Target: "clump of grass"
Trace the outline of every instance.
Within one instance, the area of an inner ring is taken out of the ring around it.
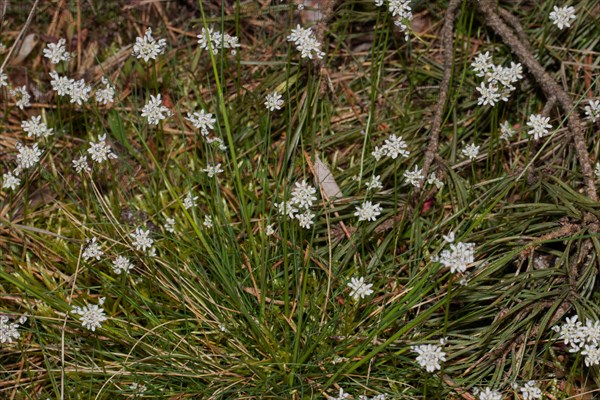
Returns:
[[[200,3],[184,10],[174,3],[139,8],[148,24],[115,34],[119,38],[102,51],[86,50],[80,25],[63,21],[48,28],[72,51],[71,60],[51,64],[37,48],[27,62],[41,78],[35,84],[47,92],[21,111],[5,90],[3,174],[14,170],[20,143],[42,149],[34,165],[19,172],[20,183],[1,192],[0,280],[3,342],[0,348],[0,391],[5,398],[331,398],[385,395],[389,398],[474,398],[487,387],[507,396],[522,396],[529,381],[550,399],[598,393],[598,367],[585,365],[586,354],[570,352],[553,328],[563,326],[565,317],[577,315],[581,322],[598,320],[598,203],[584,193],[578,155],[568,138],[565,115],[551,107],[526,72],[508,100],[490,107],[476,104],[481,79],[470,68],[476,54],[490,51],[496,64],[507,65],[517,60],[469,3],[460,4],[454,24],[452,70],[431,175],[408,180],[406,171],[421,171],[444,65],[438,34],[443,4],[413,3],[414,27],[407,42],[388,9],[368,1],[333,3],[313,30],[288,37],[297,24],[309,25],[310,3],[300,13],[294,4]],[[598,31],[591,14],[594,2],[582,1],[571,27],[562,32],[548,22],[551,4],[504,10],[520,21],[540,64],[582,105],[598,94],[594,47]],[[50,70],[97,88],[115,87],[114,101],[103,104],[91,98],[80,106],[54,94],[50,86]],[[530,114],[546,113],[552,121],[551,133],[535,143],[524,128]],[[54,134],[39,138],[25,136],[20,122],[38,114]],[[128,46],[152,27],[145,46],[158,45],[153,57],[133,57]],[[592,134],[597,124],[587,121],[585,141],[594,161],[599,154]],[[281,93],[282,107],[264,107],[266,95]],[[500,125],[507,120],[516,133],[508,140],[501,139]],[[75,170],[72,162],[86,155],[90,170]],[[10,85],[17,86],[18,67],[8,68]],[[79,22],[100,17],[80,12]],[[42,19],[28,28],[47,29]],[[299,44],[313,59],[301,58]],[[82,69],[86,57],[95,61]]]

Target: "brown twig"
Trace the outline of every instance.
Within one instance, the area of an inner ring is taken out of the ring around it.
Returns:
[[[432,163],[436,155],[441,131],[442,120],[448,95],[449,87],[453,66],[453,39],[454,21],[458,11],[458,7],[462,1],[458,0],[451,0],[446,11],[444,19],[444,25],[441,32],[444,58],[444,71],[440,87],[438,100],[435,107],[431,135],[430,133],[429,142],[424,155],[423,172],[423,177],[427,178]],[[421,189],[417,188],[415,191],[415,195],[419,193]]]
[[[585,140],[581,121],[570,97],[566,92],[545,70],[513,31],[502,20],[496,10],[496,4],[490,0],[479,0],[477,4],[484,17],[487,24],[499,35],[531,73],[544,92],[547,98],[556,96],[558,103],[568,117],[568,123],[579,163],[580,163],[586,189],[586,195],[594,201],[598,200],[593,171]],[[521,31],[520,24],[516,19],[512,23]]]

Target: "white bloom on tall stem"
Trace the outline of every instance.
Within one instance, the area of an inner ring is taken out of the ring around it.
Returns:
[[[208,113],[204,110],[200,110],[200,112],[195,112],[192,114],[187,112],[187,120],[191,122],[196,129],[200,129],[202,135],[206,137],[209,133],[209,130],[213,130],[216,120],[211,113]]]
[[[112,266],[113,272],[114,272],[119,275],[122,273],[126,273],[135,267],[133,265],[127,257],[121,256],[117,256],[115,260],[113,261]]]
[[[170,110],[166,107],[162,105],[161,93],[156,96],[150,95],[151,98],[146,105],[142,108],[142,112],[141,116],[146,117],[150,125],[158,125],[160,121],[166,118],[171,115]]]
[[[375,221],[377,217],[381,214],[381,210],[380,203],[374,204],[370,201],[365,201],[360,207],[356,207],[357,211],[353,214],[358,217],[358,222],[365,221]]]
[[[107,320],[104,309],[100,307],[104,302],[105,298],[100,298],[98,305],[86,305],[83,307],[73,306],[72,311],[73,314],[80,315],[79,319],[81,322],[83,327],[89,330],[94,331],[98,328],[100,328],[102,323]]]
[[[557,26],[561,30],[566,27],[570,27],[572,20],[576,19],[575,9],[571,6],[560,7],[554,6],[552,11],[549,17],[553,24]]]
[[[39,115],[37,116],[33,116],[28,120],[22,121],[21,126],[24,131],[28,134],[28,138],[32,136],[38,138],[42,137],[44,138],[49,136],[53,134],[53,129],[47,127],[45,123],[41,121],[41,116]]]
[[[196,206],[196,201],[198,198],[198,196],[193,196],[192,191],[188,192],[184,200],[183,201],[184,208],[187,210],[191,208]]]
[[[50,76],[52,79],[50,83],[54,91],[56,91],[58,96],[62,96],[66,95],[70,93],[72,84],[74,83],[74,79],[69,79],[68,77],[60,75],[55,72],[50,72]]]
[[[406,182],[417,188],[421,186],[421,183],[424,179],[423,170],[418,168],[419,167],[415,165],[414,170],[409,170],[405,171],[403,175],[406,180]]]
[[[56,43],[48,43],[46,47],[43,51],[44,57],[49,58],[52,64],[57,64],[62,61],[69,61],[71,57],[69,52],[65,49],[66,39],[61,39]]]
[[[267,109],[272,112],[272,111],[279,110],[281,109],[284,103],[283,99],[281,94],[275,91],[275,92],[270,93],[266,96],[265,101],[264,103]]]
[[[104,87],[97,89],[95,95],[97,102],[105,105],[114,101],[115,89],[110,83],[107,78],[103,77],[102,76],[101,81]]]
[[[296,49],[301,52],[302,58],[306,58],[313,59],[313,57],[320,59],[324,58],[325,53],[320,50],[320,42],[316,38],[314,34],[310,28],[303,28],[298,24],[297,27],[291,31],[290,35],[288,35],[287,39],[292,42],[296,45]]]
[[[463,155],[471,160],[475,160],[479,154],[479,150],[480,146],[476,146],[475,144],[468,144],[462,151]]]
[[[91,168],[89,166],[87,162],[87,158],[84,154],[77,159],[73,159],[72,162],[73,166],[75,169],[77,173],[87,172],[91,172]]]
[[[27,91],[27,87],[23,85],[23,86],[15,88],[15,89],[10,91],[11,95],[17,99],[16,103],[15,103],[18,108],[22,110],[26,107],[28,107],[31,105],[30,102],[31,97]]]
[[[364,277],[357,278],[353,277],[347,285],[351,290],[350,295],[354,300],[358,300],[360,298],[364,298],[367,296],[372,294],[373,292],[372,288],[373,284],[366,284]]]
[[[100,163],[109,159],[116,159],[117,157],[112,151],[110,146],[106,142],[106,133],[98,136],[97,142],[90,141],[90,147],[87,152],[90,154],[93,161]]]
[[[16,145],[18,152],[16,160],[17,162],[17,170],[19,171],[28,169],[33,167],[39,163],[42,152],[38,147],[38,143],[34,143],[31,147],[25,146],[18,142]]]
[[[531,128],[527,133],[532,136],[534,140],[538,140],[549,132],[548,129],[552,129],[552,127],[549,123],[550,118],[539,114],[532,114],[529,118],[527,125]]]
[[[598,120],[600,120],[600,100],[589,100],[589,101],[588,105],[584,107],[585,113],[587,118],[591,120],[593,124],[594,123]]]
[[[0,68],[0,88],[9,86],[8,85],[8,75],[5,73]]]
[[[146,252],[152,255],[153,253],[153,246],[154,240],[148,236],[150,235],[150,230],[145,230],[139,227],[134,232],[129,235],[134,239],[132,243],[136,250]]]
[[[101,256],[104,254],[98,242],[96,236],[91,239],[86,239],[86,244],[84,250],[82,254],[82,258],[86,261],[94,257],[96,260],[100,260]]]
[[[91,90],[91,86],[85,84],[85,81],[82,79],[78,81],[72,81],[68,93],[71,98],[69,102],[74,103],[81,105],[89,99],[90,94]]]
[[[3,179],[2,188],[4,189],[8,189],[15,190],[21,183],[21,181],[19,177],[15,175],[11,172],[8,172],[3,174]]]
[[[167,44],[165,39],[161,39],[157,41],[153,38],[152,34],[152,30],[149,26],[145,32],[144,37],[136,37],[136,42],[133,47],[133,54],[136,58],[140,59],[144,59],[147,63],[150,59],[154,60],[160,55],[164,53]]]
[[[441,362],[446,361],[446,353],[441,350],[443,349],[439,346],[431,344],[424,345],[410,346],[412,351],[418,354],[416,360],[421,367],[425,368],[427,372],[433,372],[441,369]]]
[[[536,386],[535,381],[528,381],[524,386],[520,388],[521,393],[522,391],[523,400],[529,400],[538,399],[542,397],[542,393],[540,389]]]

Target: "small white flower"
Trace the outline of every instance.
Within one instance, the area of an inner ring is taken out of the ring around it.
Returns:
[[[137,249],[135,250],[146,252],[152,255],[154,251],[153,247],[154,240],[149,237],[150,233],[150,230],[145,230],[139,227],[138,227],[135,232],[131,233],[130,235],[133,239],[132,245]]]
[[[0,88],[9,86],[8,85],[8,75],[5,73],[0,68]]]
[[[20,184],[21,182],[20,178],[12,173],[8,171],[8,173],[3,174],[3,180],[2,187],[3,189],[7,189],[9,188],[14,191]]]
[[[17,329],[26,321],[25,317],[25,321],[21,322],[23,317],[17,322],[9,322],[9,316],[0,316],[0,343],[4,344],[5,343],[11,343],[20,337],[20,334]]]
[[[287,40],[292,42],[296,45],[296,49],[301,52],[301,58],[307,58],[311,59],[314,57],[321,59],[324,57],[325,53],[320,50],[320,42],[316,38],[314,34],[310,28],[306,29],[297,24],[297,27],[291,31],[290,35],[288,35]]]
[[[533,114],[529,116],[529,120],[526,125],[532,128],[527,133],[532,136],[534,140],[538,140],[549,132],[547,129],[551,129],[553,127],[548,123],[550,119],[549,117],[545,117],[539,114]]]
[[[291,193],[290,204],[299,208],[309,209],[317,199],[316,195],[316,189],[310,185],[307,184],[306,180],[295,183],[295,186]]]
[[[417,353],[418,355],[416,360],[421,367],[425,368],[427,372],[433,372],[442,368],[440,364],[442,361],[446,361],[446,353],[441,350],[443,349],[439,346],[431,344],[426,344],[428,345],[411,346],[411,350]]]
[[[407,144],[402,137],[397,137],[396,135],[392,134],[389,138],[385,140],[385,144],[382,146],[382,150],[383,154],[395,160],[399,155],[404,157],[408,157],[410,153],[407,149]]]
[[[175,233],[175,219],[173,218],[166,218],[166,220],[164,226],[165,230],[171,233]]]
[[[142,108],[142,112],[141,116],[146,117],[150,125],[158,125],[161,120],[165,119],[171,115],[170,110],[166,107],[162,105],[161,93],[156,96],[150,95],[151,98],[146,105]]]
[[[93,305],[86,305],[83,307],[73,306],[72,313],[80,315],[79,319],[81,322],[83,327],[89,330],[94,331],[102,326],[100,324],[108,319],[104,313],[104,309],[95,304]],[[102,304],[103,300],[102,298],[99,304]]]
[[[600,364],[600,347],[597,346],[599,345],[586,345],[585,344],[584,349],[581,353],[581,354],[586,356],[584,360],[586,366],[589,367]]]
[[[471,160],[475,160],[479,154],[479,150],[480,146],[476,146],[475,144],[468,144],[462,151],[463,155]]]
[[[100,260],[101,256],[104,254],[98,242],[96,236],[91,239],[86,239],[86,244],[84,250],[82,254],[82,258],[86,261],[94,257],[96,260]]]
[[[85,81],[82,79],[78,81],[72,81],[68,93],[71,98],[70,103],[76,103],[79,105],[81,105],[89,99],[90,94],[91,90],[91,86],[85,84]]]
[[[61,39],[56,43],[48,43],[46,47],[43,51],[44,57],[49,58],[52,64],[57,64],[62,61],[69,61],[71,57],[69,52],[65,49],[66,39]]]
[[[509,141],[514,135],[516,132],[508,121],[505,121],[501,124],[500,129],[501,133],[500,138],[501,139]]]
[[[540,389],[535,385],[535,381],[528,381],[524,386],[520,388],[521,393],[522,391],[523,400],[527,400],[538,399],[542,397],[542,393]]]
[[[266,226],[265,233],[268,236],[274,235],[275,231],[273,227],[273,224],[270,224]]]
[[[330,400],[344,400],[349,398],[350,396],[347,392],[346,394],[342,388],[341,389],[340,387],[339,392],[337,397],[331,397]]]
[[[498,87],[494,83],[490,83],[487,85],[483,81],[480,86],[475,89],[481,94],[478,100],[478,105],[487,105],[494,106],[500,99],[500,93]]]
[[[347,286],[351,288],[350,296],[355,300],[357,300],[360,298],[364,298],[369,295],[373,294],[373,290],[371,290],[372,284],[366,284],[364,277],[356,278],[353,277]]]
[[[383,188],[383,186],[380,179],[380,175],[376,175],[378,176],[372,176],[370,180],[364,183],[368,191],[373,190],[379,190]]]
[[[27,91],[27,90],[26,86],[16,87],[15,89],[10,91],[11,95],[16,98],[16,105],[19,109],[23,110],[25,107],[29,107],[31,105],[30,103],[30,99],[31,97]]]
[[[38,143],[35,143],[30,147],[17,143],[16,146],[18,151],[17,160],[17,170],[19,171],[31,168],[39,163],[42,152],[38,147]]]
[[[205,215],[204,217],[203,226],[209,229],[213,227],[213,221],[211,216],[209,215]]]
[[[597,163],[596,162],[594,171],[597,179],[600,179],[600,163]]]
[[[553,9],[554,11],[551,12],[549,17],[553,24],[557,26],[561,30],[566,27],[570,27],[572,20],[576,19],[575,11],[574,7],[570,6],[560,7],[554,6]]]
[[[408,170],[404,172],[403,176],[405,177],[407,183],[408,183],[415,187],[420,187],[421,183],[422,182],[424,178],[423,174],[423,170],[418,168],[419,167],[415,165],[414,170],[412,171]]]
[[[474,62],[471,65],[471,66],[478,77],[484,77],[492,68],[494,64],[492,62],[492,58],[488,52],[476,55]]]
[[[379,7],[383,5],[384,1],[385,0],[375,0],[375,6]]]
[[[91,159],[96,162],[101,163],[110,159],[116,159],[117,157],[112,151],[110,146],[106,142],[106,134],[98,136],[97,142],[90,141],[90,147],[87,152],[91,155]]]
[[[303,213],[299,213],[295,215],[295,217],[299,222],[300,227],[301,227],[305,229],[310,229],[313,223],[314,218],[315,214],[311,212],[307,208]]]
[[[264,103],[267,109],[271,111],[280,110],[282,107],[284,103],[283,98],[282,100],[282,95],[277,92],[272,92],[266,96],[265,101]]]
[[[219,174],[225,171],[221,168],[221,163],[217,163],[216,165],[208,164],[206,168],[202,170],[207,173],[208,177],[211,178],[218,174]]]
[[[357,211],[353,214],[359,217],[358,221],[375,221],[377,217],[381,214],[381,210],[380,203],[374,204],[370,201],[365,201],[360,207],[356,207]]]
[[[192,191],[188,192],[183,202],[184,208],[187,210],[191,208],[196,206],[196,201],[198,198],[198,196],[193,196]]]
[[[459,272],[461,273],[465,272],[469,264],[474,263],[474,243],[467,243],[459,242],[456,244],[450,244],[450,248],[442,251],[439,257],[435,257],[432,261],[440,262],[446,267],[450,268],[451,273]]]
[[[154,60],[160,55],[164,53],[167,44],[165,39],[161,39],[157,41],[153,38],[152,33],[152,29],[148,26],[143,37],[137,37],[134,45],[132,54],[139,59],[143,59],[147,63],[150,59]]]
[[[453,243],[455,239],[455,233],[453,232],[451,232],[447,235],[442,235],[443,240],[447,243]]]
[[[53,134],[53,129],[47,127],[45,123],[41,121],[41,116],[33,116],[28,120],[22,121],[21,126],[23,130],[27,133],[29,137],[33,136],[37,138],[42,137],[47,137]]]
[[[434,185],[438,188],[438,190],[442,188],[444,184],[436,175],[435,172],[432,172],[429,176],[427,180],[427,184]]]
[[[585,113],[588,119],[589,119],[594,123],[598,120],[600,120],[600,100],[589,100],[589,101],[588,105],[584,107]]]
[[[101,81],[104,87],[96,90],[95,95],[97,102],[105,105],[114,101],[115,90],[113,86],[109,82],[107,78],[103,77],[102,76]]]
[[[81,156],[77,159],[73,159],[72,162],[73,166],[75,169],[77,173],[82,173],[83,171],[87,172],[91,172],[91,169],[88,165],[87,161],[87,157],[85,155]]]
[[[63,96],[69,94],[71,91],[71,87],[74,82],[74,80],[67,78],[69,77],[59,75],[55,72],[50,72],[50,76],[52,79],[50,83],[54,91],[56,91],[58,96]]]
[[[113,262],[112,266],[113,272],[114,272],[119,275],[122,273],[126,273],[130,271],[130,270],[134,268],[133,264],[131,263],[129,259],[123,256],[117,256],[117,257]]]
[[[231,54],[235,55],[237,51],[236,49],[240,47],[239,41],[238,37],[216,31],[211,26],[208,29],[202,28],[201,34],[197,35],[199,47],[202,49],[207,50],[212,49],[212,54],[217,55],[220,49],[231,49]]]
[[[489,388],[490,387],[486,387],[484,391],[479,391],[478,396],[479,400],[502,400],[502,395],[498,392]]]
[[[200,130],[203,136],[207,136],[209,134],[209,130],[213,130],[216,120],[211,113],[206,113],[203,109],[199,112],[195,112],[192,114],[188,113],[186,119],[192,123],[195,128]]]

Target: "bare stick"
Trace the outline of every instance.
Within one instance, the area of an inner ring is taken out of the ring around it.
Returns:
[[[490,0],[481,0],[477,2],[479,9],[485,17],[485,21],[495,32],[501,36],[505,44],[507,44],[520,60],[528,69],[534,77],[544,92],[548,99],[556,95],[558,103],[568,117],[568,125],[570,129],[573,142],[582,171],[586,188],[586,193],[589,198],[595,201],[598,199],[595,185],[594,176],[584,136],[584,132],[580,118],[569,95],[556,82],[545,70],[539,63],[534,56],[520,40],[516,35],[500,18],[495,8],[495,3]],[[522,30],[516,18],[513,22],[518,28]]]
[[[32,7],[32,8],[24,25],[10,49],[4,60],[4,61],[0,67],[0,71],[3,71],[11,56],[13,52],[19,44],[20,40],[24,33],[28,28],[30,24],[35,10],[39,1],[40,0],[36,0]]]
[[[429,138],[429,142],[424,155],[423,174],[426,178],[428,176],[430,168],[437,151],[443,115],[448,94],[453,64],[453,40],[454,20],[456,16],[460,0],[451,0],[446,11],[444,19],[444,25],[441,32],[444,58],[444,71],[442,80],[440,84],[440,89],[437,103],[435,107],[432,127],[432,131]],[[416,187],[415,194],[419,193],[421,189]]]

